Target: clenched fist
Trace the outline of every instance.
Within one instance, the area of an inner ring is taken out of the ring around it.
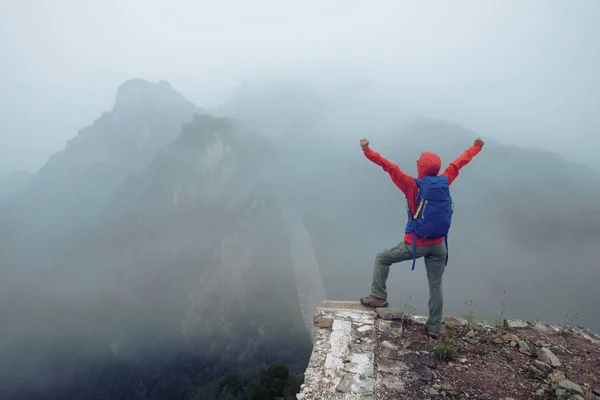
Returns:
[[[474,143],[474,145],[481,147],[485,146],[484,145],[484,141],[480,138],[477,138]]]
[[[368,148],[370,143],[368,139],[364,138],[360,140],[360,145],[363,151],[366,151]]]

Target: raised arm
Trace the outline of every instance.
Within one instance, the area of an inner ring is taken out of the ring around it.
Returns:
[[[380,166],[384,171],[389,173],[392,180],[400,190],[401,190],[406,194],[408,189],[414,181],[412,177],[406,174],[396,165],[390,161],[384,158],[378,153],[369,148],[369,139],[361,139],[360,144],[367,159]]]
[[[450,184],[457,178],[459,174],[459,170],[466,165],[471,161],[473,157],[481,151],[484,144],[483,140],[481,138],[477,138],[471,147],[461,154],[457,159],[452,162],[442,174],[448,178]]]

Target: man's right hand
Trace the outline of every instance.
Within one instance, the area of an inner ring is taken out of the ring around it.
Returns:
[[[484,145],[484,141],[480,138],[477,138],[474,143],[474,145],[481,147],[485,146]]]
[[[370,143],[368,139],[364,138],[360,140],[360,145],[363,151],[366,151],[369,147],[369,143]]]

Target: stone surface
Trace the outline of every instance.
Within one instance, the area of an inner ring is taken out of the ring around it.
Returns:
[[[338,385],[336,389],[343,393],[352,393],[366,395],[372,395],[373,387],[375,383],[375,379],[372,377],[364,377],[348,374],[343,377],[341,381]]]
[[[436,388],[432,387],[431,386],[428,390],[428,393],[431,395],[436,396],[440,394],[438,390]]]
[[[477,348],[471,345],[484,339],[487,346],[492,341],[499,344],[494,346],[500,351],[510,353],[512,349],[504,348],[503,344],[513,343],[518,348],[529,353],[529,344],[512,333],[500,336],[500,332],[492,327],[477,327],[467,333],[460,344],[467,352],[469,360],[463,357],[445,367],[430,354],[431,348],[422,346],[427,340],[423,331],[423,340],[414,336],[415,331],[424,329],[414,326],[407,328],[410,336],[405,338],[406,321],[392,319],[397,317],[408,318],[398,310],[389,308],[377,310],[364,307],[358,302],[335,302],[327,301],[317,308],[314,317],[313,351],[304,375],[304,383],[296,399],[307,400],[372,400],[376,398],[384,400],[404,398],[408,399],[429,398],[503,398],[492,393],[468,393],[460,382],[466,380],[473,379],[473,375],[481,373],[482,364],[478,364],[479,356],[471,358]],[[548,385],[544,385],[540,380],[556,383],[556,394],[576,398],[583,396],[585,390],[575,382],[566,380],[560,361],[550,350],[546,341],[553,343],[550,336],[555,328],[543,325],[548,332],[548,341],[545,336],[531,340],[538,348],[539,359],[514,358],[514,364],[506,367],[521,375],[530,370],[540,382],[539,386],[530,387],[527,393],[520,394],[517,398],[547,397],[555,390]],[[518,320],[508,320],[507,325],[512,328],[537,330],[541,325]],[[453,317],[444,317],[444,324],[460,326],[466,325],[466,321]],[[580,329],[581,333],[573,333],[585,339],[598,340],[598,335]],[[450,367],[455,377],[456,388],[448,385],[446,373]],[[590,389],[586,388],[586,399],[600,396],[600,388],[594,387],[594,395],[588,396]],[[418,324],[426,323],[427,317],[413,316],[412,320]],[[454,329],[456,333],[466,331],[461,329]]]
[[[397,349],[387,348],[388,347],[384,348],[379,349],[379,357],[387,359],[398,359],[399,355]]]
[[[567,395],[567,391],[559,388],[555,390],[555,396],[558,398],[563,398]]]
[[[593,388],[592,390],[595,395],[600,395],[600,386]]]
[[[517,342],[520,340],[518,336],[517,335],[508,333],[508,334],[503,335],[502,338],[504,341]]]
[[[534,363],[535,367],[541,371],[544,372],[550,372],[552,371],[552,367],[548,364],[539,360],[535,360]]]
[[[362,325],[365,324],[374,325],[376,315],[374,311],[372,312],[367,312],[359,310],[328,309],[324,308],[317,308],[316,316],[323,318],[331,319],[348,321],[357,323]]]
[[[561,363],[559,359],[552,352],[552,351],[545,347],[539,350],[539,359],[544,362],[552,366],[553,367],[557,368],[561,366]]]
[[[434,377],[433,373],[430,368],[424,365],[422,365],[415,367],[412,371],[413,373],[415,378],[428,383],[433,381]]]
[[[523,354],[530,355],[529,345],[524,341],[520,341],[518,342],[519,352]]]
[[[445,316],[443,319],[443,323],[444,323],[450,326],[462,326],[467,325],[467,321],[461,318],[459,318],[452,316]]]
[[[383,385],[388,389],[393,391],[397,393],[403,393],[405,390],[405,384],[403,380],[393,375],[385,375],[379,374],[376,380]]]
[[[526,321],[518,319],[508,319],[507,321],[506,319],[506,324],[509,329],[519,329],[526,328],[530,326]]]
[[[409,369],[408,365],[402,361],[396,360],[383,359],[379,359],[378,364],[378,371],[381,372],[398,375]]]
[[[559,388],[563,389],[567,391],[576,393],[581,394],[583,394],[583,390],[580,385],[577,384],[569,380],[565,379],[559,381]]]
[[[383,308],[378,308],[376,309],[377,315],[381,318],[385,320],[399,320],[403,318],[404,314],[401,309],[397,308],[387,307]]]
[[[314,325],[319,328],[331,328],[333,324],[333,318],[327,318],[323,316],[315,315],[314,320]]]
[[[345,310],[354,310],[361,311],[373,314],[375,313],[374,309],[365,306],[360,303],[360,301],[337,301],[325,300],[320,308],[336,309]]]

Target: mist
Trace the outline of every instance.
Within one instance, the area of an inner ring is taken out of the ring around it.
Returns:
[[[545,1],[488,3],[474,2],[305,2],[293,5],[274,2],[132,2],[4,1],[0,11],[0,199],[0,319],[0,397],[38,399],[98,395],[105,398],[248,398],[264,390],[257,377],[275,362],[292,371],[282,396],[295,392],[310,354],[313,310],[323,299],[356,300],[368,294],[375,254],[402,241],[406,219],[405,199],[385,172],[365,158],[358,144],[361,137],[370,138],[372,148],[410,174],[416,174],[415,160],[425,149],[438,152],[445,167],[482,136],[486,147],[462,170],[452,189],[456,214],[449,239],[450,259],[444,278],[445,314],[462,315],[472,299],[477,319],[520,318],[559,324],[568,321],[599,331],[600,272],[594,247],[600,238],[600,102],[598,2]],[[392,266],[388,282],[389,304],[427,314],[427,282],[421,260],[413,272],[408,262]]]
[[[598,96],[600,55],[593,39],[600,36],[600,29],[594,22],[600,6],[592,0],[569,4],[558,1],[508,1],[492,5],[470,0],[442,4],[430,2],[379,2],[375,5],[354,1],[344,3],[308,1],[297,5],[266,1],[244,4],[240,2],[214,3],[185,1],[170,3],[137,1],[80,3],[66,0],[54,2],[4,1],[0,18],[1,79],[3,83],[0,156],[11,168],[36,170],[86,123],[110,106],[114,88],[128,78],[141,77],[154,81],[165,78],[201,107],[215,107],[229,99],[239,83],[291,78],[322,82],[370,81],[378,87],[378,96],[397,109],[454,121],[498,140],[559,151],[571,158],[597,164],[594,151],[599,148],[597,134],[600,124]]]

